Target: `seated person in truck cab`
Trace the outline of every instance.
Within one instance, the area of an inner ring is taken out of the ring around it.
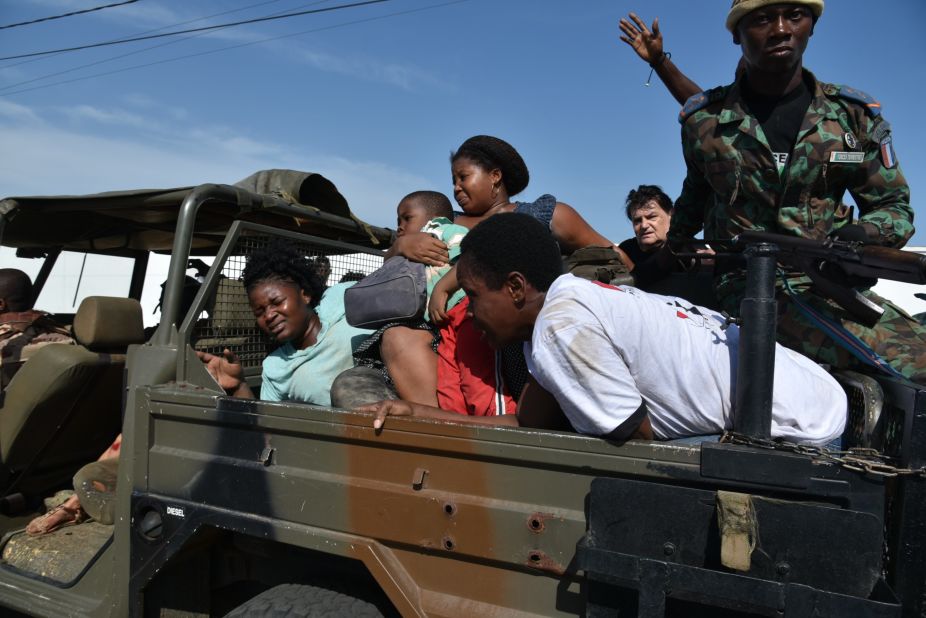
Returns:
[[[332,382],[339,373],[353,366],[353,353],[371,331],[352,327],[346,322],[344,310],[344,290],[354,283],[337,284],[325,290],[316,270],[295,245],[278,239],[251,255],[243,272],[242,277],[258,327],[281,345],[263,361],[261,399],[272,401],[296,401],[325,406],[331,406],[330,391]],[[234,353],[227,349],[220,355],[197,352],[217,382],[232,396],[253,399],[254,395],[244,379],[242,367]]]
[[[55,323],[47,313],[33,309],[33,285],[27,274],[17,269],[5,268],[0,270],[0,391],[4,390],[18,369],[39,349],[45,345],[52,343],[70,344],[74,342],[68,329]]]
[[[469,313],[490,344],[495,348],[522,341],[532,379],[521,398],[516,416],[464,417],[434,408],[398,401],[383,401],[358,409],[375,413],[374,428],[382,427],[387,415],[406,415],[485,424],[559,428],[565,419],[578,432],[622,441],[631,438],[666,440],[697,435],[718,434],[732,427],[739,331],[719,314],[678,298],[644,293],[634,288],[605,285],[562,274],[562,263],[558,248],[543,225],[523,214],[503,214],[481,224],[465,237],[457,266],[459,280],[469,299]],[[813,361],[776,344],[776,352],[771,435],[809,444],[826,444],[841,435],[846,421],[847,399],[837,382]]]

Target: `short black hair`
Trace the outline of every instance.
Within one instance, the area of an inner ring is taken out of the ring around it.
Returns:
[[[349,271],[340,278],[339,283],[355,282],[363,279],[367,276],[361,272],[353,271]]]
[[[403,198],[399,203],[409,202],[424,209],[430,218],[443,217],[453,220],[453,208],[447,196],[440,192],[427,190],[421,190],[410,193]]]
[[[626,199],[626,215],[628,219],[632,220],[634,211],[651,201],[655,201],[664,212],[671,213],[674,205],[669,197],[659,186],[653,185],[639,185],[638,188],[630,191]]]
[[[563,262],[558,245],[547,228],[532,216],[520,213],[502,213],[491,217],[480,223],[463,238],[461,245],[461,261],[466,269],[473,268],[489,289],[500,289],[511,272],[520,272],[537,291],[545,292],[557,277],[563,273]]]
[[[508,143],[496,137],[484,135],[479,135],[467,139],[451,156],[451,163],[463,158],[469,159],[487,171],[499,169],[502,175],[502,181],[509,196],[513,196],[523,191],[529,183],[529,171],[523,159],[516,149]]]
[[[314,265],[294,243],[280,238],[274,238],[265,246],[254,251],[249,257],[241,276],[246,289],[250,293],[258,284],[269,281],[291,282],[311,297],[310,306],[315,307],[318,303],[324,290],[324,285],[319,276]]]
[[[26,273],[18,269],[10,268],[0,269],[0,298],[4,299],[7,305],[7,310],[13,312],[26,311],[32,308],[33,304],[33,288],[32,281]]]

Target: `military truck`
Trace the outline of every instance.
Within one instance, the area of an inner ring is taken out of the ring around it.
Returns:
[[[520,616],[926,616],[926,473],[926,389],[904,380],[859,374],[839,375],[851,398],[848,442],[860,449],[844,454],[768,441],[750,408],[737,414],[737,434],[722,442],[696,445],[635,441],[619,444],[573,433],[394,418],[378,433],[366,414],[289,402],[275,403],[226,397],[194,352],[230,348],[242,358],[250,386],[259,393],[261,363],[270,345],[254,324],[239,276],[249,253],[278,236],[292,239],[310,256],[328,255],[335,280],[348,271],[369,273],[379,265],[393,233],[357,220],[332,184],[317,174],[259,173],[240,185],[216,185],[71,197],[11,198],[0,202],[0,240],[20,255],[44,258],[39,287],[61,249],[125,256],[136,260],[128,298],[138,300],[149,254],[171,254],[159,327],[147,341],[117,340],[107,330],[125,332],[133,312],[105,311],[124,299],[97,299],[73,318],[78,353],[60,362],[51,345],[28,362],[10,384],[0,416],[3,522],[0,603],[13,616],[281,616],[285,615]],[[25,522],[39,511],[41,498],[66,485],[77,467],[94,459],[120,430],[123,435],[113,527],[87,522],[32,539],[23,533]],[[187,313],[180,310],[188,261],[197,255],[213,259]],[[686,286],[681,274],[671,284]]]

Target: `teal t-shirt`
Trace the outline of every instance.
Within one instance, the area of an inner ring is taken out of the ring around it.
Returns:
[[[429,221],[421,230],[434,236],[445,243],[448,249],[451,264],[460,256],[460,245],[464,236],[468,233],[469,229],[463,226],[455,224],[445,217],[438,217]],[[445,266],[426,266],[427,301],[430,301],[434,288],[438,281],[451,269],[451,265]],[[466,296],[463,290],[459,289],[448,299],[446,310],[450,310]],[[426,310],[424,318],[430,320],[428,313]]]
[[[323,406],[331,406],[330,391],[332,382],[343,371],[353,367],[353,351],[374,331],[352,327],[345,319],[344,291],[355,282],[332,285],[324,294],[315,310],[321,322],[321,327],[315,344],[305,349],[299,350],[287,342],[273,352],[263,361],[262,374],[261,399],[269,401],[297,401]]]

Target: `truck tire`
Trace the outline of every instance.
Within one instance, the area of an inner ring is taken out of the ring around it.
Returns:
[[[286,584],[273,587],[254,597],[227,614],[225,618],[283,618],[293,616],[319,618],[348,616],[361,617],[380,617],[384,615],[375,604],[336,590],[308,585]]]

